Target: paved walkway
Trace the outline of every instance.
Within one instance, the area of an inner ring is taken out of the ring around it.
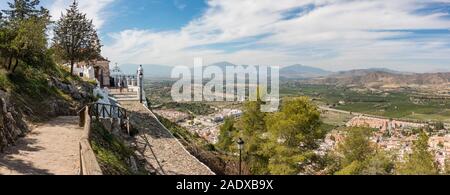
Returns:
[[[213,175],[214,173],[206,166],[188,152],[181,144],[156,118],[152,112],[151,112],[138,102],[126,101],[124,102],[120,102],[123,107],[131,113],[131,123],[133,127],[139,129],[142,134],[137,137],[138,148],[145,151],[145,157],[150,164],[157,169],[157,173],[163,175]],[[151,146],[146,146],[147,140]]]
[[[83,130],[78,125],[78,117],[58,117],[48,123],[38,126],[24,138],[21,138],[16,144],[16,146],[10,147],[4,154],[0,154],[0,175],[77,175],[79,171],[79,142]]]

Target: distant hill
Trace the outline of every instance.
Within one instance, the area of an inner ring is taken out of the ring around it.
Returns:
[[[280,73],[280,77],[286,79],[308,79],[310,83],[321,84],[333,84],[345,86],[352,85],[370,87],[388,87],[411,86],[415,86],[419,85],[435,87],[449,86],[450,73],[426,73],[422,74],[416,73],[402,72],[384,68],[359,69],[347,71],[335,72],[328,71],[318,68],[307,66],[297,64],[281,68]],[[170,78],[173,67],[161,65],[148,65],[143,65],[146,78]],[[119,66],[123,72],[127,74],[135,74],[139,65],[128,64]],[[228,62],[218,62],[207,66],[216,66],[225,71],[226,67],[238,65]]]
[[[280,69],[280,77],[285,78],[291,79],[304,78],[311,78],[330,75],[333,72],[328,71],[318,68],[307,66],[305,66],[297,64],[298,65],[293,65],[284,67]],[[208,66],[216,66],[222,69],[222,70],[226,70],[226,67],[233,66],[238,66],[234,64],[229,62],[218,62],[220,63],[215,63]],[[241,65],[245,67],[248,65]]]
[[[170,78],[173,67],[161,65],[154,65],[146,64],[148,65],[143,65],[145,77],[148,78]],[[129,64],[127,65],[120,65],[119,67],[123,73],[124,72],[126,74],[136,74],[139,65],[135,65]]]
[[[280,75],[281,77],[290,79],[291,78],[311,78],[325,76],[332,74],[332,72],[328,71],[318,68],[307,66],[305,66],[297,64],[298,65],[295,65],[284,67],[280,70]]]
[[[226,70],[226,67],[234,67],[238,66],[238,65],[228,62],[216,62],[218,63],[214,63],[207,66],[215,66],[221,68],[222,70]]]
[[[280,76],[283,78],[293,79],[310,78],[325,76],[333,73],[322,69],[318,68],[300,65],[293,65],[291,66],[283,67],[280,71]],[[157,78],[170,78],[173,67],[169,66],[159,65],[143,65],[144,71],[146,77]],[[119,66],[122,71],[127,74],[133,74],[136,72],[139,65],[129,64]],[[217,62],[219,63],[214,63],[207,66],[215,66],[221,68],[225,72],[227,67],[235,67],[239,65],[228,62]],[[243,65],[241,66],[247,67],[247,65]]]
[[[357,69],[346,71],[341,71],[330,75],[328,76],[335,77],[348,77],[363,76],[372,73],[386,73],[404,75],[412,74],[414,73],[403,72],[389,69],[385,68],[370,68],[368,69]]]
[[[280,76],[281,78],[290,79],[297,79],[312,78],[330,75],[333,72],[328,71],[318,68],[307,66],[305,66],[297,64],[298,65],[293,65],[284,67],[280,69]],[[215,63],[208,66],[215,66],[221,68],[224,72],[226,69],[226,67],[233,67],[238,66],[238,65],[228,62],[218,62],[220,63]],[[242,65],[243,67],[247,67],[249,65]]]
[[[394,73],[382,71],[370,70],[353,70],[330,75],[326,77],[311,79],[310,82],[316,84],[328,84],[344,86],[357,86],[371,88],[396,88],[401,87],[424,88],[448,89],[450,86],[450,73]]]
[[[328,71],[318,68],[308,66],[298,65],[292,65],[281,68],[280,73],[280,77],[290,79],[296,79],[313,78],[317,77],[326,76],[332,74],[333,72]],[[144,71],[146,77],[157,78],[170,78],[173,67],[169,66],[145,64],[147,65],[143,65]],[[126,74],[132,74],[136,73],[137,69],[138,69],[139,65],[131,64],[124,65],[120,65],[119,68]],[[217,62],[219,63],[214,63],[207,66],[215,66],[221,68],[225,72],[227,67],[235,67],[239,65],[228,62]],[[248,65],[241,65],[245,67]]]

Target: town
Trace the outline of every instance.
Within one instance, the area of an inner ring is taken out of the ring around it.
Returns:
[[[429,129],[430,138],[429,141],[430,150],[435,156],[436,160],[441,168],[445,167],[446,160],[450,155],[450,131],[443,126],[437,127],[439,125],[422,123],[418,123],[388,119],[378,118],[371,116],[356,116],[346,123],[346,127],[360,127],[373,129],[373,134],[370,141],[383,150],[397,154],[398,160],[401,160],[411,153],[413,144],[417,139],[418,133],[422,129]],[[336,149],[337,145],[344,140],[346,133],[345,131],[334,130],[328,134],[320,148],[321,151],[328,151]]]
[[[228,109],[216,108],[214,113],[209,115],[192,117],[192,116],[186,113],[175,110],[155,110],[155,113],[176,123],[190,131],[193,134],[195,134],[203,138],[212,144],[216,144],[218,142],[219,130],[220,126],[224,123],[225,118],[230,117],[236,118],[242,116],[242,111],[238,109]]]

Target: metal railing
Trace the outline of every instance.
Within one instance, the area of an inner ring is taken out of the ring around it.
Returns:
[[[129,119],[127,111],[123,108],[119,106],[107,104],[98,103],[94,103],[86,106],[78,112],[80,120],[79,123],[80,127],[84,127],[84,131],[79,143],[80,147],[80,175],[101,175],[102,171],[96,158],[92,148],[90,144],[91,126],[92,119],[94,118],[98,120],[101,119],[118,119],[121,127],[125,123],[128,134],[130,134],[130,128]]]
[[[120,119],[124,120],[128,119],[128,115],[127,111],[123,108],[119,106],[108,104],[99,103],[89,104],[90,111],[89,114],[91,117],[95,117],[98,119],[102,118],[105,119]]]

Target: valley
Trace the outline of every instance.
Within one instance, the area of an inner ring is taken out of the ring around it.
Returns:
[[[351,112],[361,113],[389,118],[397,118],[407,120],[415,120],[427,122],[440,121],[450,123],[450,100],[447,96],[439,94],[424,96],[414,90],[391,90],[387,91],[366,89],[351,87],[346,87],[327,85],[301,84],[301,80],[297,82],[288,82],[283,84],[281,88],[281,95],[285,97],[305,96],[309,97],[320,106]]]
[[[432,74],[417,74],[403,73],[391,71],[385,72],[378,70],[359,70],[337,73],[323,72],[323,75],[317,75],[306,78],[298,75],[315,75],[311,73],[296,72],[291,69],[290,77],[285,76],[289,71],[281,72],[280,95],[282,103],[296,101],[302,97],[307,97],[320,113],[320,125],[317,130],[325,133],[324,138],[318,141],[319,147],[314,150],[319,157],[326,160],[334,151],[339,151],[341,142],[345,141],[349,131],[355,128],[361,128],[371,132],[369,140],[388,153],[399,155],[389,162],[403,162],[407,155],[411,153],[415,142],[419,139],[420,129],[425,129],[430,137],[428,143],[437,164],[442,170],[446,165],[446,155],[450,150],[450,105],[449,90],[442,86],[447,86],[448,75],[440,72],[434,80]],[[154,110],[159,116],[178,126],[177,131],[181,129],[196,137],[194,143],[200,143],[207,150],[216,151],[222,159],[231,159],[235,158],[236,147],[230,141],[246,134],[238,129],[244,128],[247,112],[251,103],[243,102],[192,102],[180,103],[172,102],[170,95],[171,87],[176,80],[170,79],[150,79],[145,81],[146,87],[146,92]],[[309,174],[331,174],[320,171],[321,163],[317,162],[302,172]],[[255,166],[254,162],[248,161],[245,167],[251,167]],[[389,75],[390,79],[381,79],[378,75]],[[245,170],[254,174],[258,173],[250,168]],[[270,120],[270,115],[278,115],[274,113],[267,116],[266,120]],[[304,69],[316,72],[316,69]],[[233,125],[229,130],[231,120]]]

